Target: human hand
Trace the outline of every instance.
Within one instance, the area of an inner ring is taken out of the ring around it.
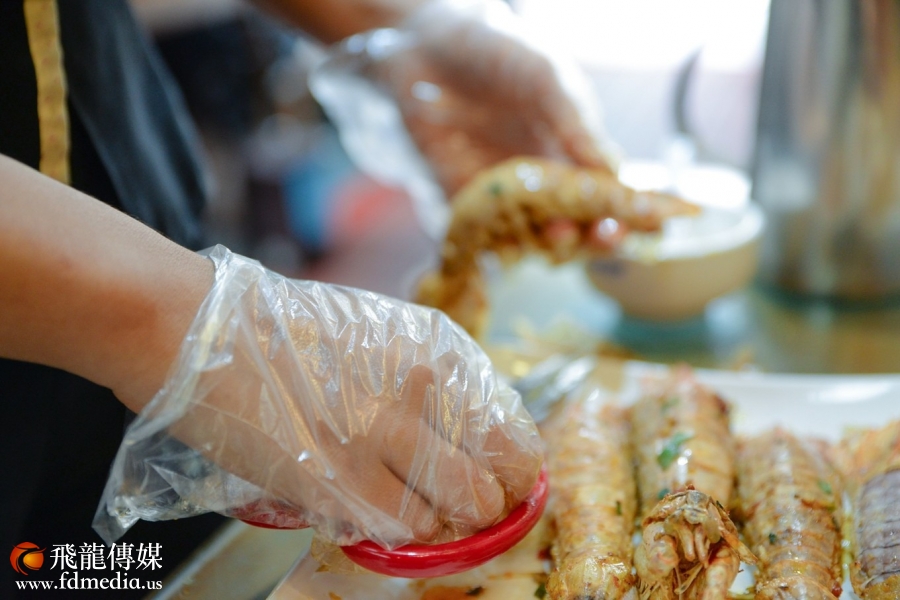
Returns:
[[[118,521],[106,531],[123,531],[137,518],[177,518],[210,509],[259,521],[287,517],[308,522],[325,538],[343,545],[369,539],[387,547],[454,537],[491,525],[526,495],[536,480],[542,454],[537,431],[515,392],[498,382],[487,357],[467,334],[440,312],[363,291],[313,282],[289,280],[220,247],[210,254],[216,265],[216,280],[188,334],[167,383],[130,428],[117,457],[98,515],[101,522]],[[201,453],[204,459],[180,444],[172,444],[172,436]]]
[[[397,28],[416,41],[377,63],[374,71],[397,100],[406,127],[449,198],[480,171],[513,156],[528,155],[562,159],[581,166],[614,169],[614,153],[604,138],[599,114],[584,76],[573,63],[553,54],[503,2],[492,0],[458,1],[440,0],[427,3]]]

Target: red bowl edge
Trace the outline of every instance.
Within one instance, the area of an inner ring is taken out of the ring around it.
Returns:
[[[342,551],[350,560],[367,569],[385,575],[407,578],[419,578],[451,575],[476,567],[501,554],[522,540],[539,521],[547,502],[549,487],[546,466],[542,466],[535,485],[520,505],[513,510],[504,520],[467,538],[442,544],[428,545],[409,545],[387,550],[370,541],[364,541],[355,545],[342,547]]]

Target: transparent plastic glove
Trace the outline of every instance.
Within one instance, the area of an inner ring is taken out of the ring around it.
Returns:
[[[401,53],[383,64],[382,76],[397,96],[404,119],[414,141],[428,159],[443,188],[452,196],[478,171],[518,154],[564,158],[585,166],[610,166],[600,147],[599,118],[587,84],[573,64],[554,54],[503,2],[492,0],[475,2],[438,1],[428,3],[401,26],[420,40],[416,52]]]
[[[436,0],[426,4],[395,29],[374,31],[350,38],[336,48],[311,76],[311,89],[339,129],[341,138],[354,160],[373,175],[407,188],[421,206],[420,214],[428,232],[441,236],[447,215],[439,207],[479,171],[513,156],[532,155],[562,159],[585,166],[615,169],[615,151],[604,134],[598,103],[583,73],[532,30],[500,0]]]
[[[94,525],[108,542],[117,538],[139,518],[151,520],[179,518],[210,510],[285,527],[307,522],[329,541],[348,545],[368,538],[386,547],[458,537],[495,523],[523,498],[534,483],[541,463],[541,446],[535,427],[516,393],[499,383],[487,357],[463,330],[438,311],[359,290],[285,278],[218,245],[209,255],[216,265],[215,282],[192,325],[166,384],[130,427],[118,452]]]

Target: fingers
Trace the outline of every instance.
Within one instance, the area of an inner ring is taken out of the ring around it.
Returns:
[[[429,503],[418,494],[412,491],[385,466],[375,461],[362,463],[358,460],[340,475],[341,485],[331,488],[319,487],[307,502],[313,509],[313,524],[318,532],[336,543],[368,539],[386,546],[392,546],[409,542],[411,536],[415,541],[424,543],[431,542],[440,534],[442,527],[437,514]],[[347,538],[348,527],[360,534]]]
[[[517,53],[518,59],[508,76],[516,78],[509,83],[517,88],[523,116],[537,118],[546,124],[549,135],[554,138],[559,150],[576,165],[613,171],[588,123],[593,118],[599,127],[599,115],[592,115],[588,104],[594,101],[590,85],[574,64],[552,59],[528,48],[520,47]]]
[[[588,232],[586,241],[589,249],[602,253],[607,253],[617,248],[622,242],[628,232],[628,227],[615,219],[611,218],[604,218],[596,221],[592,224]]]
[[[491,467],[494,471],[505,491],[508,509],[517,506],[531,490],[535,484],[543,461],[543,448],[536,426],[522,405],[518,394],[503,385],[497,394],[497,409],[502,412],[503,424],[491,426],[487,433],[483,450]]]
[[[506,385],[483,390],[488,383],[465,378],[449,368],[439,369],[445,382],[439,391],[434,372],[429,369],[411,369],[401,394],[402,402],[394,413],[385,444],[386,452],[382,459],[400,479],[409,482],[448,519],[481,527],[492,524],[501,511],[518,505],[535,484],[543,457],[542,447],[536,426],[522,405],[519,396]],[[473,392],[488,397],[479,399],[480,406],[474,409],[462,399]],[[447,379],[456,381],[458,387],[449,386]],[[457,399],[458,403],[451,402],[447,396]]]
[[[497,521],[505,508],[504,490],[492,473],[481,465],[462,449],[452,445],[437,433],[422,419],[409,417],[396,420],[386,433],[381,458],[388,469],[429,502],[443,519],[478,528],[484,528]]]
[[[435,539],[441,530],[441,524],[433,507],[417,493],[411,490],[384,465],[379,465],[365,469],[368,473],[358,485],[359,489],[364,492],[367,500],[375,510],[389,517],[395,518],[410,528],[415,539],[420,542],[429,542]],[[376,512],[374,518],[364,525],[364,531],[378,531],[381,524]],[[372,514],[371,511],[363,511],[357,514]],[[395,542],[397,537],[391,536]],[[393,541],[389,538],[383,541]],[[388,531],[388,536],[393,532]]]
[[[558,138],[558,143],[563,154],[578,166],[601,169],[611,173],[615,172],[603,152],[597,139],[589,131],[580,112],[575,104],[557,84],[554,92],[549,94],[541,104],[543,108],[543,115],[546,120],[550,134]]]
[[[562,86],[557,72],[552,63],[544,57],[517,43],[492,37],[497,45],[463,64],[449,64],[446,56],[430,56],[426,62],[420,59],[411,65],[417,77],[392,80],[405,123],[413,139],[430,162],[441,185],[450,197],[479,171],[512,156],[526,154],[566,158],[582,166],[611,170],[596,140],[587,128],[583,116]],[[421,80],[431,82],[440,93],[433,98],[416,96],[412,91],[414,83]]]
[[[520,504],[535,485],[542,462],[541,454],[524,449],[516,442],[508,437],[504,431],[494,427],[488,434],[485,446],[485,451],[489,462],[505,492],[507,509],[511,509]]]
[[[479,531],[479,528],[468,525],[450,522],[445,524],[433,542],[437,544],[456,541],[473,535]]]
[[[573,131],[561,133],[560,138],[566,154],[576,165],[606,170],[610,173],[615,173],[615,170],[601,150],[595,138],[586,130],[579,127]]]

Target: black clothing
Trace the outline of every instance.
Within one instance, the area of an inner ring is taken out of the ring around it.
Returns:
[[[115,192],[116,198],[102,198],[183,245],[196,247],[202,242],[198,219],[206,194],[202,170],[198,158],[198,143],[185,108],[170,75],[136,23],[125,0],[58,0],[60,26],[71,126],[71,164],[74,186],[91,184],[83,165],[79,163],[86,154],[96,154]],[[21,1],[1,0],[0,9],[0,152],[36,168],[40,157],[36,86]]]
[[[71,186],[124,211],[183,245],[197,249],[202,242],[199,217],[206,194],[196,138],[175,85],[131,14],[126,0],[57,0],[69,110]],[[10,552],[17,543],[31,542],[47,548],[44,567],[29,578],[59,578],[60,571],[49,571],[52,545],[101,542],[90,526],[111,464],[126,424],[126,410],[108,390],[60,370],[0,359],[0,404],[3,408],[0,430],[0,551]],[[35,70],[31,58],[22,0],[0,0],[0,152],[38,169],[41,151],[38,122]],[[224,520],[211,515],[173,522],[137,524],[121,542],[160,542],[163,570],[140,572],[144,579],[162,579]],[[8,568],[0,568],[0,598],[15,597],[14,579],[26,579]],[[101,591],[85,592],[92,597],[141,597],[147,592]],[[73,594],[54,589],[45,596],[59,599]],[[29,590],[23,597],[41,596]]]

